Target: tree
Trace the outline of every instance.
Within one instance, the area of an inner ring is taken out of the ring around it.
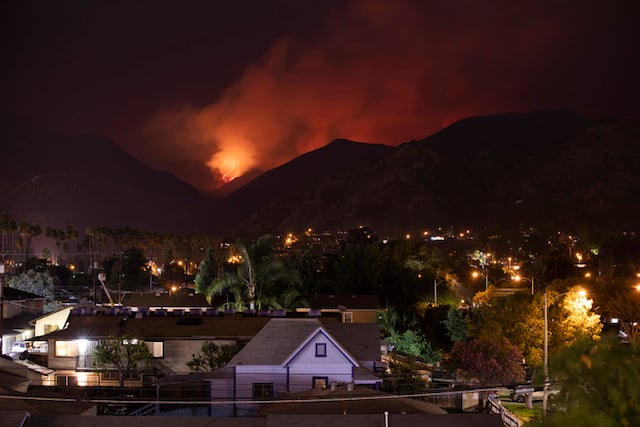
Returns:
[[[388,366],[390,368],[384,373],[382,386],[384,391],[396,393],[418,393],[427,390],[427,383],[420,375],[419,368],[415,356],[411,355],[407,356],[401,356],[395,351],[390,354]]]
[[[93,367],[98,370],[105,369],[114,369],[118,372],[119,383],[120,387],[124,387],[124,381],[127,374],[138,371],[138,364],[142,364],[145,368],[150,369],[153,365],[153,356],[149,349],[143,340],[131,339],[125,335],[120,337],[110,337],[99,342],[94,351],[93,358]]]
[[[196,354],[192,354],[192,360],[186,363],[192,372],[209,372],[227,365],[234,355],[238,353],[241,348],[241,346],[237,344],[233,345],[225,345],[219,346],[211,341],[207,341],[202,346],[200,351]]]
[[[216,277],[206,291],[206,295],[209,302],[214,296],[228,291],[234,295],[234,305],[236,310],[241,310],[248,306],[251,309],[259,309],[268,307],[277,308],[288,308],[299,294],[301,283],[298,272],[288,267],[281,258],[276,257],[273,251],[274,241],[273,236],[268,235],[258,238],[250,247],[240,240],[236,244],[236,253],[231,257],[235,266],[235,271],[226,273],[220,277]]]
[[[194,280],[195,288],[196,293],[205,293],[207,289],[211,284],[216,276],[218,271],[218,265],[215,253],[212,248],[208,248],[205,258],[200,264]]]
[[[447,313],[447,318],[443,322],[447,330],[447,334],[453,343],[466,340],[467,338],[467,322],[468,320],[467,311],[451,307]]]
[[[44,312],[47,313],[58,309],[62,307],[62,304],[56,300],[55,293],[55,278],[47,271],[41,272],[37,272],[31,269],[24,273],[13,276],[8,280],[7,285],[10,287],[41,296],[47,299],[44,308]]]
[[[627,338],[632,341],[640,341],[640,323],[636,320],[640,319],[640,288],[631,293],[626,295],[622,293],[612,296],[612,298],[609,302],[609,312],[615,315],[620,321],[620,328],[625,333]]]
[[[423,361],[429,363],[436,363],[442,359],[442,354],[433,348],[430,342],[420,333],[416,332],[411,329],[409,329],[402,332],[398,332],[395,330],[391,330],[390,334],[386,337],[386,340],[393,344],[398,352],[408,354],[421,359]]]
[[[525,359],[527,365],[532,366],[542,363],[543,332],[544,328],[543,299],[543,293],[538,293],[532,298],[530,294],[521,292],[505,297],[495,296],[494,292],[495,288],[490,287],[488,292],[482,292],[483,298],[488,297],[480,305],[471,309],[468,326],[468,333],[470,337],[478,338],[496,336],[504,336],[514,345],[518,347]]]
[[[140,249],[133,247],[128,249],[118,256],[106,258],[103,263],[107,277],[107,281],[112,285],[118,284],[122,290],[134,291],[147,289],[149,277],[148,274],[148,261]]]
[[[558,316],[560,320],[558,327],[554,328],[551,337],[552,343],[555,348],[571,344],[584,336],[594,340],[599,339],[602,328],[599,315],[591,312],[593,301],[583,294],[580,287],[574,286],[566,294],[560,306],[560,312]]]
[[[486,337],[464,342],[457,342],[450,353],[447,365],[458,372],[463,378],[472,383],[477,382],[481,386],[495,386],[516,384],[525,380],[525,371],[522,361],[522,354],[506,337]]]
[[[560,392],[556,397],[555,405],[562,410],[555,411],[542,419],[542,423],[538,420],[530,422],[527,426],[545,425],[550,427],[571,426],[594,427],[611,426],[627,427],[640,425],[640,357],[640,345],[636,342],[621,344],[613,340],[594,341],[586,337],[576,341],[573,345],[566,347],[551,359],[550,367],[553,377],[558,379],[562,386]]]

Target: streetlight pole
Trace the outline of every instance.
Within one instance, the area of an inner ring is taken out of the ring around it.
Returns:
[[[446,283],[446,280],[443,280],[439,282],[438,283],[437,278],[434,278],[434,306],[438,307],[437,294],[437,287],[439,284]]]
[[[544,377],[543,396],[543,414],[546,414],[547,410],[548,398],[548,384],[549,380],[548,359],[548,310],[547,291],[545,288],[543,301],[544,305],[544,325],[543,348],[543,373]]]
[[[4,283],[5,267],[4,256],[0,260],[0,354],[4,354],[4,348],[3,350],[4,342],[3,336],[4,320]]]
[[[513,280],[518,281],[518,282],[523,280],[525,281],[529,281],[531,284],[531,294],[533,297],[534,293],[534,278],[532,275],[531,279],[526,278],[522,277],[519,275],[515,275],[514,277],[513,275]]]
[[[472,275],[474,277],[483,276],[485,279],[485,291],[489,290],[488,289],[489,280],[488,277],[488,270],[485,271],[484,266],[482,270],[486,272],[485,273],[481,273],[477,271],[474,271]]]
[[[543,301],[544,305],[544,325],[543,348],[543,373],[544,377],[543,396],[543,414],[547,414],[548,404],[549,369],[548,364],[548,309],[549,303],[546,289],[545,288]],[[553,303],[557,299],[570,292],[564,292],[554,297],[550,303]],[[579,294],[582,298],[586,296],[586,292],[580,289]]]

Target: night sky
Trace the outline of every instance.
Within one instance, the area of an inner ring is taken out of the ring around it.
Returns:
[[[269,169],[338,138],[395,145],[429,135],[459,119],[470,116],[506,112],[524,112],[544,108],[566,108],[591,117],[603,115],[640,119],[639,92],[640,1],[584,1],[372,0],[144,1],[24,1],[2,2],[2,52],[4,57],[0,93],[4,110],[16,112],[48,128],[68,134],[92,133],[108,137],[128,152],[154,168],[166,170],[201,189],[209,189],[252,168]]]

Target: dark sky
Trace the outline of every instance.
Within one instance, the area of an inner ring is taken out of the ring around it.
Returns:
[[[202,189],[215,187],[223,175],[236,176],[252,168],[269,169],[338,138],[395,145],[424,137],[463,117],[504,112],[525,112],[542,108],[567,108],[592,117],[603,115],[639,119],[640,1],[451,0],[351,0],[119,1],[24,1],[2,2],[2,52],[4,56],[0,94],[5,109],[18,112],[42,125],[67,134],[91,133],[106,136],[152,167],[168,171]]]

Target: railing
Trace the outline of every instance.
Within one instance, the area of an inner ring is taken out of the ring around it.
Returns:
[[[498,397],[494,395],[490,395],[488,401],[488,408],[492,413],[501,414],[503,425],[506,427],[521,427],[522,423],[520,419],[508,409],[504,407]]]
[[[147,416],[155,414],[157,404],[155,403],[150,403],[146,405],[145,405],[130,413],[127,415],[134,416]]]

